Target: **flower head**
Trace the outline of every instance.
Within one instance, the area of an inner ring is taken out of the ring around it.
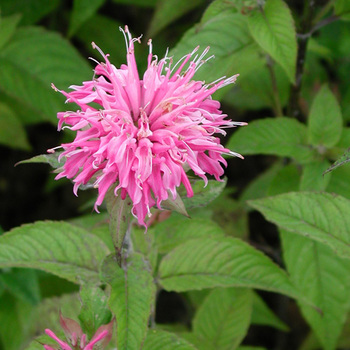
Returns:
[[[105,348],[111,340],[114,320],[107,324],[99,327],[89,343],[87,343],[87,336],[83,332],[79,324],[75,321],[69,318],[64,317],[60,313],[60,324],[64,331],[68,343],[65,342],[58,338],[55,333],[48,329],[45,330],[45,333],[54,340],[56,341],[59,347],[47,345],[44,345],[45,350],[58,350],[56,349],[65,350],[100,350]]]
[[[64,177],[73,179],[75,195],[80,186],[93,181],[94,187],[98,188],[98,196],[95,205],[96,212],[107,191],[112,188],[116,196],[121,195],[123,200],[128,194],[133,202],[132,214],[137,218],[139,223],[145,225],[145,217],[150,215],[150,208],[156,205],[161,209],[161,202],[171,196],[174,200],[177,195],[177,188],[183,183],[190,198],[193,194],[192,187],[185,171],[190,169],[207,183],[207,174],[212,175],[219,181],[224,172],[221,165],[227,165],[222,153],[242,157],[219,144],[220,140],[215,134],[227,134],[222,129],[247,124],[228,120],[220,110],[220,103],[210,97],[219,88],[235,82],[237,75],[228,78],[224,77],[211,84],[193,80],[194,73],[211,57],[206,58],[209,48],[205,49],[201,55],[196,54],[198,47],[175,64],[167,55],[159,61],[152,53],[152,43],[149,39],[148,67],[140,80],[134,54],[134,43],[141,39],[132,37],[126,26],[123,32],[127,46],[127,64],[117,68],[109,62],[108,57],[93,42],[93,46],[101,53],[105,61],[97,64],[93,80],[84,82],[82,86],[71,86],[72,92],[59,91],[67,98],[67,102],[74,102],[81,108],[75,112],[71,111],[58,113],[58,129],[68,128],[77,132],[73,142],[62,144],[63,150],[59,158],[65,157],[65,162],[56,179]]]

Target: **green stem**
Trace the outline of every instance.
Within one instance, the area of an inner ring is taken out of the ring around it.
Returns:
[[[128,196],[123,200],[120,195],[115,197],[114,189],[110,189],[105,196],[110,220],[109,223],[110,230],[117,260],[119,265],[122,266],[123,255],[128,255],[132,248],[130,234],[132,215],[131,211],[132,205],[132,201]]]

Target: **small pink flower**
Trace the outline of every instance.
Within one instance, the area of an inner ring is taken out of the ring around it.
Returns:
[[[127,45],[127,64],[117,68],[109,62],[108,57],[93,42],[93,45],[101,54],[106,62],[97,64],[93,81],[84,82],[82,86],[71,86],[72,92],[59,91],[67,98],[67,102],[74,102],[81,108],[75,112],[71,111],[58,113],[58,129],[68,128],[77,132],[74,142],[62,144],[63,150],[60,159],[67,158],[56,179],[64,177],[73,179],[75,195],[80,186],[93,182],[94,187],[98,188],[98,195],[95,205],[96,212],[107,191],[112,187],[116,196],[121,195],[123,200],[128,194],[133,202],[132,212],[140,224],[145,225],[145,215],[151,216],[150,208],[156,205],[161,209],[161,202],[171,196],[174,200],[177,195],[177,187],[183,184],[187,191],[187,196],[191,197],[194,193],[185,171],[190,169],[207,183],[206,174],[212,175],[219,181],[224,172],[220,163],[227,165],[222,153],[244,157],[223,147],[215,134],[226,134],[223,129],[247,124],[224,119],[228,116],[220,112],[220,103],[210,97],[219,88],[235,82],[237,75],[228,78],[224,77],[210,84],[192,79],[196,71],[212,57],[205,58],[208,48],[200,55],[196,54],[198,47],[174,65],[167,55],[159,61],[152,53],[152,43],[149,39],[148,67],[140,80],[134,54],[134,43],[141,38],[132,38],[126,26],[124,33]]]
[[[83,332],[79,324],[75,321],[71,319],[63,317],[60,313],[60,324],[64,331],[66,337],[69,344],[63,341],[56,336],[55,333],[48,329],[45,330],[45,333],[58,343],[59,347],[53,347],[49,345],[43,345],[46,350],[89,350],[100,349],[104,349],[108,344],[111,341],[114,319],[109,324],[103,325],[99,327],[89,343],[87,343],[87,336]]]

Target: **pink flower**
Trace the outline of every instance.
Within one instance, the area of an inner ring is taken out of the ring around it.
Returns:
[[[69,344],[63,341],[56,336],[55,333],[48,329],[45,330],[46,334],[56,341],[60,347],[53,347],[49,345],[43,345],[46,350],[58,350],[56,349],[65,350],[89,350],[100,349],[104,349],[108,344],[111,341],[114,319],[108,324],[100,326],[94,335],[89,343],[87,343],[87,336],[83,332],[79,324],[75,321],[71,319],[63,317],[60,313],[60,324],[64,331],[66,337]]]
[[[93,42],[93,45],[101,54],[106,62],[96,64],[94,80],[84,82],[82,86],[71,86],[72,92],[59,91],[67,98],[67,102],[75,102],[81,109],[75,112],[71,111],[58,113],[58,129],[68,128],[77,132],[74,142],[62,144],[64,152],[59,156],[67,158],[56,179],[64,177],[73,179],[75,195],[80,186],[93,182],[94,187],[98,188],[98,195],[95,205],[96,212],[107,191],[112,187],[116,196],[121,195],[123,200],[128,194],[133,202],[132,212],[140,224],[145,225],[145,215],[151,216],[150,208],[156,205],[161,209],[161,202],[171,196],[174,200],[177,195],[177,188],[183,183],[190,198],[194,193],[185,171],[190,169],[207,184],[207,174],[212,175],[219,181],[224,172],[221,164],[227,165],[222,153],[244,157],[223,147],[215,134],[227,134],[222,129],[247,124],[228,120],[220,110],[220,103],[210,97],[219,88],[235,82],[237,75],[228,78],[224,77],[210,84],[192,79],[197,70],[212,57],[205,58],[209,48],[205,49],[201,55],[196,54],[198,47],[174,65],[167,55],[159,61],[152,53],[152,43],[149,39],[148,67],[140,80],[134,54],[134,43],[141,38],[132,38],[126,26],[124,33],[127,46],[127,65],[123,65],[118,69],[108,61],[108,57]]]

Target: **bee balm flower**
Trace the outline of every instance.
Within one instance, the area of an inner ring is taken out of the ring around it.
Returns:
[[[58,130],[64,126],[76,132],[75,141],[61,145],[64,150],[60,156],[65,158],[65,162],[56,179],[65,177],[73,180],[75,195],[80,186],[92,182],[98,191],[95,209],[101,204],[107,191],[112,188],[116,196],[121,195],[123,200],[128,194],[133,203],[132,213],[137,218],[139,223],[145,225],[145,216],[150,215],[150,208],[156,205],[161,209],[161,202],[171,196],[174,200],[177,195],[177,188],[183,183],[190,198],[193,194],[190,182],[185,171],[190,169],[207,183],[207,174],[212,175],[219,181],[224,172],[220,163],[227,165],[222,153],[242,157],[221,145],[220,140],[215,134],[227,134],[222,129],[247,124],[228,120],[220,110],[220,103],[210,97],[219,88],[235,82],[237,75],[227,78],[222,78],[211,84],[193,80],[194,73],[210,58],[205,58],[209,48],[205,49],[201,55],[195,55],[198,47],[174,65],[171,58],[166,56],[159,61],[152,53],[152,42],[148,42],[149,48],[148,67],[140,80],[134,54],[134,43],[141,38],[132,38],[126,26],[124,33],[127,46],[127,64],[117,68],[109,62],[108,57],[93,42],[93,45],[101,54],[106,62],[96,64],[94,80],[84,82],[82,86],[71,86],[72,92],[59,91],[67,98],[67,102],[75,102],[81,110],[58,113]]]

